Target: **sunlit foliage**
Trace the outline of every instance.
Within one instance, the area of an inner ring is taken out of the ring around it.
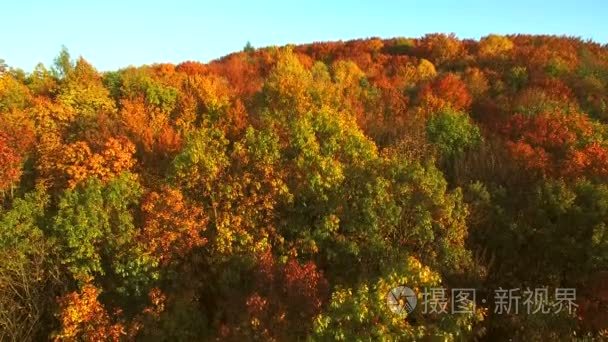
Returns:
[[[547,340],[602,339],[608,335],[606,271],[608,262],[608,49],[596,43],[568,37],[492,34],[475,41],[437,33],[418,38],[370,39],[280,47],[251,47],[208,63],[155,64],[101,73],[83,58],[73,59],[64,47],[51,67],[40,64],[29,74],[0,62],[0,258],[0,340],[113,341],[384,340]],[[477,297],[477,309],[462,315],[428,315],[418,309],[405,316],[391,312],[386,303],[387,291],[404,284],[421,294],[424,287],[495,289],[499,287],[576,287],[578,313],[537,315],[491,314],[492,307]]]

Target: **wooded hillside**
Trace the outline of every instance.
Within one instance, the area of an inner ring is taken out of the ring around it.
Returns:
[[[224,340],[432,340],[568,340],[585,337],[608,338],[608,47],[566,36],[491,35],[474,42],[439,33],[418,38],[372,39],[256,49],[251,47],[209,63],[156,64],[100,73],[83,58],[73,59],[64,48],[51,67],[40,65],[30,73],[0,65],[0,341],[53,340],[62,341],[144,340],[163,341]],[[402,284],[422,294],[425,288],[477,289],[475,309],[461,314],[423,313],[420,306],[409,315],[395,315],[385,303],[388,291]],[[498,313],[494,305],[495,289],[547,289],[547,312],[527,313],[520,298],[518,312]],[[576,311],[557,310],[559,288],[576,288]]]

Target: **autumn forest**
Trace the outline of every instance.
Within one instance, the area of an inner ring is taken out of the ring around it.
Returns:
[[[53,64],[26,72],[0,62],[0,341],[495,341],[599,341],[608,337],[608,46],[565,36],[489,35],[475,41],[446,34],[428,34],[419,38],[369,39],[257,48],[248,44],[240,51],[207,63],[154,64],[100,72],[84,58],[71,56],[67,48],[60,50]],[[451,302],[451,289],[476,289],[476,297],[465,312],[423,312],[423,292],[442,287]],[[387,294],[396,286],[407,286],[418,294],[418,307],[410,313],[395,313],[387,303]],[[526,310],[523,291],[540,288],[549,289],[542,308]],[[496,305],[497,289],[519,289],[520,298],[507,311]],[[575,289],[568,310],[561,310],[564,299],[556,289]]]

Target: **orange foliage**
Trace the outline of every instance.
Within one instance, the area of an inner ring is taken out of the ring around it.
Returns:
[[[183,257],[194,248],[204,245],[207,241],[201,234],[205,229],[207,221],[201,208],[189,205],[179,190],[166,187],[159,193],[152,191],[142,203],[142,209],[144,216],[144,226],[141,236],[141,240],[151,253],[162,264],[166,264],[177,257]]]
[[[487,79],[483,71],[477,68],[466,68],[464,75],[464,81],[468,87],[469,91],[473,97],[479,97],[486,93],[489,88],[489,84]]]
[[[143,309],[140,313],[136,315],[130,323],[127,330],[127,338],[124,340],[133,340],[142,331],[158,326],[158,321],[165,309],[167,304],[167,296],[158,288],[152,288],[148,293],[148,300],[150,304]]]
[[[64,151],[63,155],[65,163],[63,166],[68,177],[68,186],[72,187],[90,177],[96,177],[103,181],[108,180],[124,171],[129,170],[135,163],[133,156],[135,149],[134,145],[125,137],[109,138],[99,153],[93,153],[87,143],[83,142],[78,142],[68,145]]]
[[[154,64],[152,68],[157,75],[162,76],[170,76],[174,74],[176,70],[176,68],[173,64],[167,63],[161,63],[159,64]]]
[[[132,100],[127,99],[122,101],[122,107],[120,112],[123,124],[136,144],[143,152],[165,158],[179,151],[182,145],[182,137],[173,127],[169,125],[167,116],[159,112],[157,108],[147,106],[144,99],[140,97]]]
[[[545,94],[549,95],[552,99],[566,102],[570,101],[574,96],[573,92],[564,81],[559,79],[553,78],[543,78],[534,83],[543,90]]]
[[[102,181],[106,181],[123,172],[131,169],[135,163],[133,156],[135,149],[134,145],[126,138],[121,136],[108,138],[99,149],[95,149],[88,142],[80,141],[64,146],[57,135],[49,134],[41,137],[41,142],[39,148],[39,170],[44,180],[50,180],[58,185],[64,181],[72,188],[90,177],[96,177]]]
[[[235,93],[246,97],[250,97],[256,92],[260,90],[262,86],[262,76],[269,68],[268,61],[261,60],[256,63],[246,54],[235,54],[224,59],[221,64],[210,64],[209,67],[216,75],[225,77],[228,82]]]
[[[98,297],[101,291],[93,285],[89,284],[85,284],[80,292],[73,292],[59,298],[59,313],[58,317],[61,324],[61,329],[55,337],[55,341],[74,341],[76,340],[98,342],[96,341],[119,341],[126,333],[124,325],[120,323],[116,323],[112,322],[110,315],[98,300]]]
[[[206,65],[199,62],[191,61],[187,61],[177,65],[175,69],[176,72],[182,72],[190,76],[196,75],[198,74],[202,74],[207,71],[207,69]]]
[[[147,307],[143,310],[143,313],[157,317],[164,311],[167,298],[165,294],[158,288],[154,288],[149,291],[148,296],[151,305]]]
[[[327,293],[328,289],[328,284],[322,273],[312,261],[302,264],[293,259],[288,260],[286,264],[282,264],[276,263],[271,251],[267,251],[258,257],[257,284],[261,293],[265,291],[262,289],[274,288],[278,288],[282,294],[276,293],[270,295],[279,295],[275,300],[285,301],[294,309],[301,313],[312,315],[319,311]]]
[[[13,111],[2,113],[0,121],[0,132],[2,132],[6,135],[9,144],[14,151],[20,155],[23,156],[31,151],[35,143],[35,125],[32,121],[28,112],[13,110]]]
[[[247,110],[245,106],[241,100],[237,98],[232,105],[227,111],[224,125],[223,129],[226,133],[227,137],[235,139],[240,136],[240,135],[246,128],[249,123]]]
[[[11,146],[11,141],[6,133],[0,131],[0,192],[5,190],[18,181],[22,173],[21,166],[22,162],[21,157]]]
[[[167,156],[172,155],[180,151],[183,144],[183,140],[181,135],[172,127],[167,125],[168,126],[163,127],[158,135],[156,140],[156,144],[155,148],[156,152],[162,156]]]
[[[418,49],[424,58],[428,59],[436,65],[452,61],[462,56],[464,52],[464,47],[461,41],[456,38],[454,34],[447,35],[445,34],[426,34],[419,42]]]
[[[152,113],[155,109],[147,109],[144,98],[137,98],[139,99],[132,100],[126,99],[121,102],[122,107],[120,111],[120,115],[124,126],[132,137],[134,141],[142,146],[145,151],[151,151],[153,143],[155,125],[156,127],[153,117],[156,116]]]

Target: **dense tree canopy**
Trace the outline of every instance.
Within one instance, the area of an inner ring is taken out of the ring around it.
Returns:
[[[83,58],[73,59],[64,47],[51,68],[39,65],[29,74],[0,64],[0,340],[114,341],[125,340],[274,340],[519,340],[607,339],[608,333],[608,47],[566,36],[490,35],[478,41],[457,39],[454,35],[430,34],[420,38],[371,39],[254,49],[249,43],[243,50],[206,64],[190,61],[177,65],[157,64],[100,73]],[[500,288],[576,288],[575,312],[499,313],[488,299]],[[423,293],[430,288],[479,290],[468,313],[422,313]],[[417,291],[419,307],[408,315],[392,312],[386,295],[400,285]]]

